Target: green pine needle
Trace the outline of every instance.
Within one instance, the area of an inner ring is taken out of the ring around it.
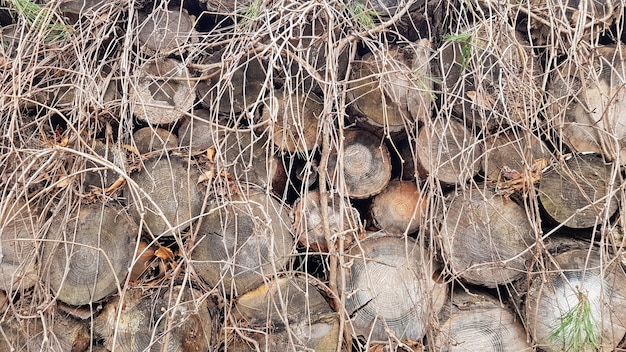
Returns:
[[[68,25],[56,14],[43,6],[43,5],[34,3],[30,0],[9,0],[10,6],[14,9],[16,13],[24,17],[31,30],[36,31],[43,31],[47,41],[51,42],[59,40],[67,36],[73,29],[70,25]]]
[[[562,345],[564,351],[583,351],[588,349],[599,350],[600,347],[597,338],[595,324],[593,317],[592,312],[588,298],[582,292],[578,291],[578,303],[567,312],[560,317],[560,325],[555,328],[549,337],[551,341]]]

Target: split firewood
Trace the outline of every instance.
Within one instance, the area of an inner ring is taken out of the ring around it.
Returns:
[[[98,301],[117,291],[124,280],[133,257],[134,246],[133,242],[137,236],[138,229],[135,223],[119,205],[92,204],[90,205],[81,205],[64,216],[60,214],[53,222],[45,238],[42,254],[42,267],[46,274],[41,279],[54,290],[56,299],[71,305],[83,305]]]
[[[408,181],[392,180],[384,190],[373,198],[370,208],[370,212],[374,223],[377,227],[387,233],[396,235],[409,234],[416,232],[419,227],[426,219],[428,202],[423,192],[419,190],[415,182]]]

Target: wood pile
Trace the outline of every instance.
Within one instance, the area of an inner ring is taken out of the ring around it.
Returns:
[[[0,351],[365,351],[626,351],[626,217],[623,213],[626,153],[626,7],[620,0],[430,1],[360,0],[356,1],[72,0],[7,0],[0,3]]]

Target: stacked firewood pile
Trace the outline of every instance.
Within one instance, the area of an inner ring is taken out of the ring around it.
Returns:
[[[626,158],[626,18],[624,4],[619,0],[475,1],[240,1],[0,0],[0,187],[0,351],[626,351],[626,294],[623,169]]]

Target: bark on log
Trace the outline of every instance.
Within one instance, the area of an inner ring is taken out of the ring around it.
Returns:
[[[325,237],[322,222],[322,216],[319,191],[315,190],[307,192],[294,203],[294,222],[293,226],[294,232],[300,244],[315,251],[328,252],[328,244]],[[349,202],[336,195],[330,198],[328,204],[329,226],[331,237],[344,241],[344,249],[348,247],[361,231],[361,225],[360,216],[357,210],[351,206]]]
[[[173,52],[181,53],[185,51],[187,44],[196,41],[198,35],[194,29],[195,19],[188,14],[187,11],[181,8],[172,11],[159,7],[149,14],[142,11],[137,13],[139,23],[139,31],[137,34],[141,50],[148,54],[167,54]]]
[[[419,132],[416,143],[416,152],[419,169],[422,177],[430,175],[445,184],[464,184],[478,173],[481,167],[482,144],[477,139],[463,124],[455,120],[439,118],[424,125]]]
[[[424,195],[418,188],[415,182],[408,181],[393,180],[389,184],[383,191],[374,197],[371,204],[370,211],[374,224],[380,229],[389,234],[397,235],[410,234],[416,232],[420,225],[424,223],[427,212],[428,202]]]
[[[151,351],[182,352],[201,352],[212,350],[212,340],[214,327],[213,314],[213,308],[200,291],[188,287],[176,286],[164,293],[152,292],[148,295],[141,290],[129,290],[123,295],[123,300],[117,297],[107,304],[96,320],[94,328],[97,334],[105,338],[105,346],[116,351],[128,352]]]
[[[386,341],[390,338],[387,331],[392,332],[397,339],[418,341],[422,339],[430,322],[429,317],[438,313],[445,301],[447,292],[446,285],[435,281],[433,277],[438,268],[423,248],[411,238],[378,237],[365,240],[348,250],[353,262],[347,273],[346,280],[346,309],[351,318],[351,324],[354,336],[363,336],[374,341]]]
[[[55,291],[56,299],[71,305],[81,305],[99,301],[117,290],[123,282],[132,261],[134,248],[133,241],[137,238],[138,228],[123,208],[113,205],[94,204],[83,205],[67,214],[68,218],[61,216],[55,218],[45,238],[42,254],[42,268],[46,274],[40,278]]]
[[[433,85],[429,60],[430,52],[430,40],[423,39],[414,44],[401,47],[395,47],[383,52],[367,54],[360,60],[354,63],[351,73],[351,80],[348,84],[347,97],[356,113],[364,119],[365,127],[371,127],[375,130],[381,130],[395,134],[405,129],[411,129],[417,121],[430,119],[432,98],[431,94]]]
[[[553,74],[552,84],[549,89],[550,109],[553,124],[562,137],[564,142],[575,152],[594,152],[602,154],[609,160],[617,161],[621,164],[626,164],[626,122],[623,118],[626,113],[626,58],[622,54],[626,47],[621,43],[619,46],[607,46],[598,48],[592,53],[590,66],[582,66],[577,62],[569,60],[562,64]]]
[[[332,179],[339,179],[343,174],[349,197],[357,199],[364,199],[379,193],[386,187],[391,177],[391,164],[389,151],[381,139],[373,134],[364,130],[357,129],[345,130],[343,151],[340,155],[337,150],[333,150],[328,161],[329,175]],[[342,172],[338,171],[340,167]]]
[[[36,215],[38,210],[23,199],[16,200],[7,197],[0,204],[0,289],[10,293],[22,290],[26,290],[34,286],[38,279],[36,261],[37,240],[39,236],[40,226]]]
[[[616,211],[618,206],[616,197],[610,193],[616,191],[618,187],[617,183],[612,182],[613,166],[604,162],[599,156],[588,154],[586,155],[574,155],[563,163],[558,164],[543,174],[540,182],[538,199],[544,212],[553,223],[560,224],[573,229],[582,229],[589,228],[607,221]]]
[[[133,132],[133,138],[134,144],[140,154],[158,151],[162,151],[164,152],[169,149],[175,149],[178,145],[178,138],[168,130],[156,127],[145,127]]]
[[[167,58],[165,59],[154,59],[139,67],[134,74],[137,80],[134,88],[129,91],[131,100],[134,106],[133,113],[137,118],[153,125],[162,125],[174,123],[187,112],[191,110],[195,102],[196,95],[192,83],[188,78],[191,76],[184,64],[176,60]]]
[[[249,334],[259,345],[272,350],[301,350],[312,349],[316,351],[335,351],[339,337],[338,316],[330,307],[328,303],[319,292],[317,288],[308,282],[307,277],[289,276],[275,279],[267,282],[258,288],[239,297],[236,302],[233,310],[241,328],[259,330],[265,334]],[[233,350],[249,351],[243,348],[251,347],[242,341],[236,339],[228,346],[227,350]]]
[[[145,161],[142,169],[138,172],[131,175],[131,179],[138,186],[130,185],[124,189],[124,194],[132,216],[138,223],[143,220],[146,230],[155,237],[162,236],[173,236],[189,227],[194,219],[200,214],[204,195],[197,184],[200,174],[193,166],[189,166],[181,158],[174,156],[164,157]]]
[[[265,276],[272,275],[285,266],[294,247],[294,241],[289,228],[290,221],[285,206],[269,195],[252,192],[248,194],[237,194],[228,199],[214,199],[209,206],[210,212],[203,218],[198,234],[198,240],[191,255],[192,262],[196,273],[212,287],[217,287],[219,291],[228,296],[238,296],[260,285]]]
[[[612,261],[608,255],[602,254],[596,249],[576,249],[559,254],[549,261],[544,272],[535,273],[532,278],[525,303],[525,311],[528,330],[540,348],[548,352],[565,350],[570,351],[612,351],[626,334],[626,322],[623,317],[626,310],[626,275],[618,261]],[[590,322],[589,331],[584,330],[583,322]],[[596,347],[591,341],[597,341]],[[591,337],[587,332],[593,332]]]
[[[439,232],[444,258],[455,276],[468,282],[491,287],[508,283],[520,277],[526,272],[528,263],[532,258],[532,252],[526,249],[535,242],[534,232],[528,216],[523,208],[511,200],[486,188],[473,187],[462,193],[453,195],[446,210],[442,214],[442,220]]]
[[[498,299],[486,293],[473,293],[463,290],[455,290],[452,295],[450,304],[446,304],[442,312],[443,317],[440,327],[436,331],[433,347],[435,351],[462,352],[507,351],[533,351],[532,345],[527,341],[527,334],[522,323],[515,313]]]

